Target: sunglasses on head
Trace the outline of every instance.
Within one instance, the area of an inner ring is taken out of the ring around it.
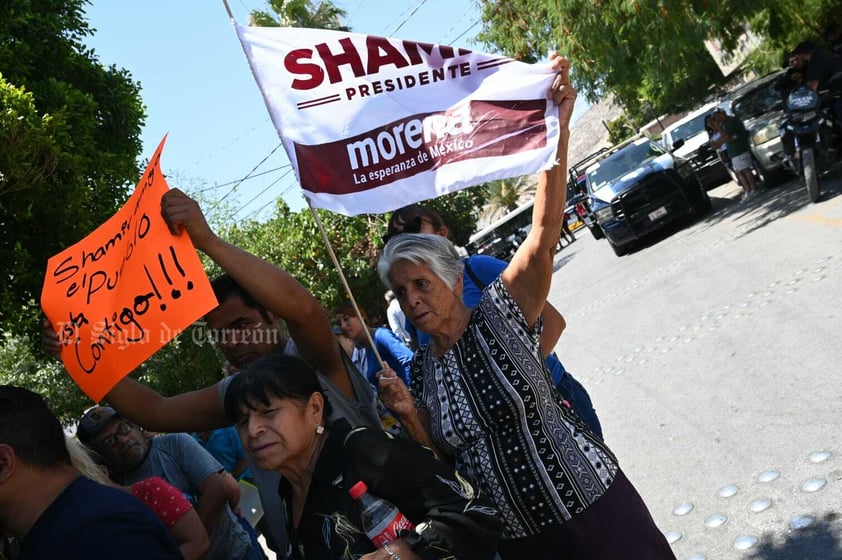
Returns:
[[[399,230],[394,230],[382,236],[384,244],[389,242],[388,241],[392,238],[403,233],[420,233],[424,221],[423,217],[419,215],[411,220],[401,224],[395,224],[403,227]]]

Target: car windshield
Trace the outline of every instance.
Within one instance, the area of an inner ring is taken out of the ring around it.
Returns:
[[[679,140],[683,139],[686,140],[704,131],[704,122],[709,113],[705,112],[686,122],[675,127],[665,133],[666,142],[671,147]]]
[[[774,89],[775,82],[770,80],[744,94],[734,101],[731,107],[733,114],[743,120],[756,117],[781,106],[782,101],[779,92]]]
[[[586,173],[593,192],[598,190],[610,184],[615,180],[629,172],[634,170],[653,160],[664,153],[663,149],[653,142],[644,139],[626,147],[588,168]]]

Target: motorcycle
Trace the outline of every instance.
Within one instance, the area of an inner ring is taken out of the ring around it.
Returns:
[[[780,135],[784,144],[790,139],[794,142],[794,159],[791,163],[794,171],[804,178],[810,200],[815,203],[820,199],[819,176],[829,171],[837,155],[837,151],[832,148],[833,132],[833,120],[828,101],[835,99],[827,94],[820,95],[809,87],[799,86],[788,95],[785,104],[785,115],[779,126]]]

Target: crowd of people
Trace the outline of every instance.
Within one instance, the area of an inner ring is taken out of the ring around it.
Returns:
[[[824,36],[827,47],[821,47],[810,41],[803,41],[784,56],[783,67],[787,70],[778,79],[774,86],[781,96],[781,101],[785,102],[789,94],[798,87],[807,87],[815,91],[842,92],[842,26],[835,24],[827,27]],[[735,174],[737,184],[743,188],[742,202],[750,200],[756,191],[758,179],[754,160],[750,148],[750,134],[740,119],[718,108],[705,118],[705,128],[709,137],[711,147],[719,153],[724,163]],[[830,106],[837,142],[842,138],[842,95],[831,99]],[[795,162],[795,143],[793,135],[782,129],[781,134],[784,156],[788,165],[793,169],[797,169]]]
[[[566,202],[568,125],[577,93],[569,84],[569,61],[552,53],[549,62],[557,75],[548,96],[559,107],[557,165],[539,174],[531,229],[509,264],[482,257],[460,258],[441,216],[427,207],[413,205],[392,213],[377,271],[402,314],[390,313],[405,331],[366,324],[366,315],[345,304],[334,309],[335,323],[304,285],[283,270],[219,238],[208,225],[197,202],[175,188],[162,196],[161,212],[173,231],[185,231],[196,246],[226,272],[211,283],[219,305],[205,316],[209,327],[242,336],[218,337],[227,375],[212,387],[167,397],[126,376],[105,396],[108,404],[90,408],[81,415],[72,443],[41,397],[23,388],[0,386],[0,531],[9,538],[0,557],[31,559],[90,557],[264,559],[256,529],[280,558],[394,560],[445,558],[476,559],[566,558],[607,560],[632,556],[645,560],[674,559],[666,540],[607,444],[588,392],[564,367],[553,349],[566,325],[563,317],[547,300]],[[388,543],[374,543],[366,533],[361,510],[348,491],[362,481],[370,493],[395,505],[406,517]],[[263,516],[255,529],[240,513],[238,477],[258,488]],[[57,357],[60,346],[51,324],[44,323],[44,349]],[[397,436],[385,426],[383,408],[401,424]]]

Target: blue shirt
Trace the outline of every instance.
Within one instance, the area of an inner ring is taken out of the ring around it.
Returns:
[[[463,273],[463,287],[462,300],[466,307],[473,309],[479,302],[484,288],[496,280],[508,265],[505,261],[482,255],[474,255],[462,261],[467,265]],[[554,352],[546,358],[545,362],[551,374],[554,385],[558,384],[566,372],[563,365]],[[413,326],[408,326],[416,333],[419,346],[427,344],[432,339],[428,334],[415,330]],[[484,286],[478,286],[473,280],[467,270],[468,265]]]
[[[376,347],[381,356],[396,373],[409,386],[410,382],[409,371],[413,356],[413,352],[389,329],[380,327],[375,329],[372,336]],[[373,349],[367,344],[366,349],[366,376],[369,382],[376,388],[378,387],[377,373],[381,368]]]
[[[197,433],[192,434],[196,441],[218,460],[229,473],[233,473],[234,469],[240,461],[245,459],[245,454],[237,430],[232,425],[228,427],[212,430],[207,441],[203,440]],[[236,478],[240,479],[245,478],[251,480],[252,476],[250,471],[247,466],[244,471]]]
[[[20,560],[51,560],[55,559],[78,560],[121,558],[132,560],[160,559],[165,560],[183,558],[176,544],[167,529],[148,507],[132,495],[121,490],[96,483],[84,477],[79,477],[64,489],[41,515],[22,542]]]

